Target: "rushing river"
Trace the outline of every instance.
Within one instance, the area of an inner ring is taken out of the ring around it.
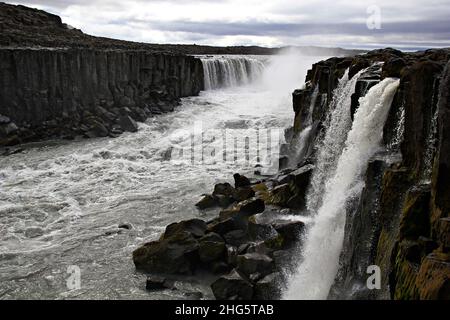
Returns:
[[[174,139],[188,140],[179,132],[191,132],[201,124],[203,129],[231,129],[240,134],[247,130],[262,129],[283,129],[292,125],[293,117],[291,98],[292,89],[302,87],[308,67],[324,57],[305,57],[287,55],[272,57],[240,57],[254,62],[244,62],[244,67],[233,61],[245,73],[244,81],[222,79],[223,74],[217,74],[217,79],[208,78],[209,87],[216,88],[221,83],[232,86],[205,91],[198,96],[183,99],[181,105],[172,113],[156,116],[140,124],[138,133],[126,133],[117,138],[104,138],[67,142],[45,143],[25,149],[22,153],[0,158],[0,299],[43,299],[85,298],[106,299],[157,299],[184,298],[184,292],[201,290],[194,287],[179,291],[146,292],[144,275],[135,271],[131,255],[132,251],[144,242],[158,238],[168,223],[192,217],[211,218],[217,211],[198,211],[194,205],[203,193],[211,192],[214,184],[223,181],[231,182],[233,173],[238,172],[251,175],[255,165],[252,161],[218,162],[211,164],[169,161],[170,146]],[[226,65],[215,67],[211,61],[238,59],[230,57],[209,57],[204,60],[214,72],[230,72]],[[81,287],[73,289],[68,282],[73,267],[80,271]],[[117,228],[121,224],[131,225],[131,229]]]

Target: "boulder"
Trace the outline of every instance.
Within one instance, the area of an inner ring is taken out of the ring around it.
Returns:
[[[247,254],[237,256],[237,269],[244,274],[248,276],[255,273],[259,273],[263,276],[271,273],[274,271],[275,265],[273,259],[266,255],[258,253],[245,253]]]
[[[174,289],[174,285],[172,281],[168,281],[168,280],[162,277],[151,275],[153,276],[148,276],[146,282],[146,289],[150,291],[154,290],[173,289]]]
[[[278,221],[272,224],[272,225],[276,232],[282,236],[285,247],[286,246],[292,245],[299,241],[300,235],[304,231],[305,225],[302,221]]]
[[[177,233],[171,237],[158,241],[149,242],[140,247],[133,252],[133,260],[137,269],[150,273],[183,274],[192,274],[196,267],[198,262],[198,251],[199,245],[197,240],[188,232],[180,232],[182,233]]]
[[[236,270],[232,270],[229,274],[222,276],[213,283],[212,282],[211,288],[216,299],[221,300],[235,299],[240,300],[250,300],[253,295],[253,287],[251,283],[243,276]]]
[[[240,230],[233,230],[225,234],[224,236],[226,243],[237,247],[249,241],[249,237],[245,231],[238,229]]]
[[[126,131],[131,132],[135,132],[138,130],[138,126],[137,124],[130,116],[126,115],[122,115],[119,119],[118,123],[123,130]]]
[[[274,272],[266,276],[255,283],[254,288],[254,295],[253,299],[260,300],[268,300],[279,299],[281,296],[281,287],[283,282],[282,275],[278,272]]]
[[[216,199],[213,196],[209,195],[205,195],[200,201],[195,204],[199,209],[205,209],[209,208],[214,207],[217,205]]]
[[[248,233],[251,239],[254,240],[263,240],[268,239],[276,235],[276,231],[273,227],[272,225],[263,223],[258,223],[256,218],[255,216],[251,216],[248,220],[248,226],[247,224]]]
[[[168,238],[178,233],[187,232],[194,236],[198,238],[204,236],[207,229],[207,225],[206,222],[200,219],[188,219],[190,220],[185,220],[177,223],[173,223],[167,226],[165,232],[163,236],[164,238]]]
[[[240,187],[234,190],[236,191],[233,193],[233,197],[236,201],[240,202],[246,200],[255,196],[255,191],[250,187]]]
[[[223,235],[235,229],[235,224],[233,219],[231,218],[227,218],[229,219],[219,220],[215,220],[212,222],[208,224],[208,229],[210,232],[214,232]]]
[[[199,255],[200,261],[206,263],[218,260],[224,260],[226,253],[226,248],[224,240],[217,234],[211,233],[199,239]]]
[[[230,197],[233,197],[235,190],[229,183],[219,183],[214,186],[213,196],[222,195]]]
[[[246,177],[242,175],[238,174],[240,173],[236,173],[233,175],[235,183],[235,188],[244,187],[251,185],[251,184],[250,180]]]

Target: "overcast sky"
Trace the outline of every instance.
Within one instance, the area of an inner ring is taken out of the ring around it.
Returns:
[[[60,15],[65,22],[89,34],[142,42],[159,43],[190,43],[214,45],[260,45],[264,46],[301,45],[338,46],[352,48],[396,47],[402,49],[411,49],[450,46],[450,0],[321,0],[144,0],[26,0],[22,1],[7,1],[41,9]]]

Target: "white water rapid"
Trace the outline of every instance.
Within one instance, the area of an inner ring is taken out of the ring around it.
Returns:
[[[310,209],[317,205],[312,226],[307,233],[301,260],[298,268],[290,281],[284,297],[288,299],[326,299],[339,267],[339,256],[341,252],[344,234],[347,201],[360,195],[363,185],[363,176],[369,160],[379,148],[382,140],[382,130],[393,98],[399,84],[399,80],[391,78],[385,79],[370,89],[366,96],[360,99],[360,105],[355,114],[353,124],[349,123],[350,113],[349,94],[351,94],[355,75],[349,82],[345,75],[334,94],[335,105],[320,152],[316,169],[325,171],[316,173],[314,179],[325,179],[322,192],[315,194],[315,197],[321,197],[320,201],[310,196],[308,200],[314,202],[307,205]],[[334,157],[337,159],[336,168],[332,165]],[[343,138],[344,142],[342,151],[339,147]],[[346,128],[351,125],[350,131],[346,135]],[[317,191],[318,186],[313,186]]]

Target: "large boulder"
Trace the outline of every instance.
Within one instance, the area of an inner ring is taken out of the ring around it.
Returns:
[[[201,262],[208,263],[213,261],[222,260],[225,258],[226,252],[226,247],[224,239],[219,235],[215,233],[210,233],[199,239],[199,257]]]
[[[211,288],[216,299],[221,300],[248,300],[252,299],[253,295],[253,287],[251,283],[242,275],[236,270],[232,270],[229,274],[222,276],[213,283],[211,284]]]
[[[257,273],[264,276],[273,272],[275,267],[273,259],[266,255],[258,253],[248,253],[237,256],[237,269],[244,274],[248,276],[252,275]]]
[[[195,206],[202,210],[205,209],[213,207],[215,207],[217,204],[216,198],[210,195],[205,195],[204,197],[195,204]]]
[[[118,123],[120,126],[124,131],[132,132],[136,132],[138,130],[138,126],[136,122],[129,116],[128,115],[124,115],[119,118]]]
[[[235,183],[235,188],[244,187],[251,185],[251,184],[250,180],[246,177],[242,175],[238,174],[240,173],[236,173],[233,175]]]
[[[163,236],[164,238],[168,238],[178,233],[187,232],[194,236],[198,238],[204,236],[207,229],[207,226],[206,222],[200,219],[188,219],[190,220],[185,220],[177,223],[173,223],[167,226],[165,232]]]
[[[253,299],[260,300],[271,300],[280,298],[281,294],[282,276],[279,272],[275,272],[265,276],[265,277],[255,283],[254,288],[254,295]]]
[[[282,221],[277,221],[272,224],[273,227],[276,231],[279,234],[283,237],[283,241],[285,246],[289,246],[294,244],[298,242],[300,238],[301,233],[304,231],[305,225],[302,221],[289,221],[286,220]]]
[[[199,242],[188,232],[179,232],[168,238],[158,241],[149,242],[140,247],[133,252],[133,260],[137,269],[150,273],[183,274],[192,274],[195,269],[198,262],[198,254]]]

